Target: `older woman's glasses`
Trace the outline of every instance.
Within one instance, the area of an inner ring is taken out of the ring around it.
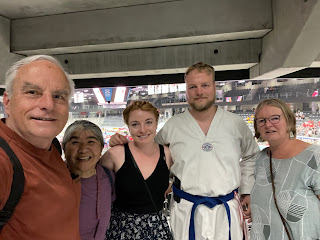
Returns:
[[[280,119],[280,115],[273,115],[268,118],[259,118],[256,120],[257,126],[261,127],[265,125],[267,120],[271,123],[274,124],[275,124],[279,123]]]

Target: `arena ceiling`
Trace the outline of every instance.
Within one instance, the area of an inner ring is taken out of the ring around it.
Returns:
[[[259,80],[283,77],[320,77],[320,27],[320,3],[316,0],[191,0],[22,0],[0,0],[0,74],[3,75],[10,61],[33,54],[49,54],[59,58],[70,72],[78,87],[131,85],[179,82],[183,81],[183,73],[190,64],[199,61],[204,61],[214,66],[217,72],[217,80],[255,79]]]

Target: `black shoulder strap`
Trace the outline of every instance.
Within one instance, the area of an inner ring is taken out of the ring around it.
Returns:
[[[109,179],[111,186],[112,189],[114,182],[113,184],[113,179],[109,169],[103,166],[102,166]]]
[[[52,142],[52,144],[56,147],[60,154],[61,156],[62,154],[62,150],[59,140],[56,138],[54,138]]]
[[[164,146],[160,144],[159,143],[160,153],[160,159],[162,156],[162,158],[165,162],[166,164],[166,157],[164,149]]]
[[[8,144],[4,139],[0,137],[0,147],[3,148],[12,163],[13,169],[13,178],[10,195],[5,205],[1,211],[0,209],[0,230],[2,229],[5,223],[9,220],[13,213],[16,206],[20,200],[22,194],[24,189],[24,174],[22,166],[19,160]]]

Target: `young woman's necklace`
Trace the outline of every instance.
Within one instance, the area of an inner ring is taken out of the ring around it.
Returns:
[[[142,151],[137,147],[136,148],[138,151],[144,155],[147,155],[151,158],[154,154],[156,151],[156,145],[157,144],[153,143],[153,149],[151,154],[150,155],[145,153]]]

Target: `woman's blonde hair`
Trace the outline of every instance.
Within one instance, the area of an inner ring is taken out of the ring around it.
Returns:
[[[255,137],[258,139],[260,138],[260,134],[258,130],[257,123],[257,116],[261,109],[265,106],[273,106],[281,109],[286,120],[287,126],[287,131],[288,133],[292,132],[294,135],[295,138],[296,136],[296,118],[294,114],[287,104],[283,101],[279,99],[267,99],[263,101],[257,106],[255,113],[254,122]]]

